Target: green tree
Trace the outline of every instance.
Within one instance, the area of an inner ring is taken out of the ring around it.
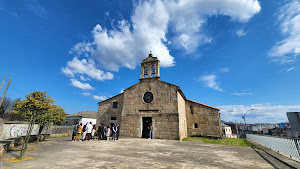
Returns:
[[[6,97],[5,97],[1,106],[0,107],[0,118],[3,118],[6,113],[8,113],[8,111],[10,108],[12,104],[12,102],[10,98]]]
[[[38,134],[37,141],[39,141],[39,137],[41,132],[44,125],[45,124],[49,124],[52,122],[56,124],[60,124],[61,122],[65,121],[65,114],[64,110],[60,107],[56,105],[54,99],[49,96],[47,96],[47,92],[43,92],[35,91],[26,96],[24,100],[20,100],[15,102],[13,108],[11,112],[12,114],[19,115],[23,116],[25,121],[30,121],[30,123],[28,128],[26,137],[21,151],[20,158],[22,158],[26,150],[27,146],[30,136],[34,123],[38,123],[41,126]]]

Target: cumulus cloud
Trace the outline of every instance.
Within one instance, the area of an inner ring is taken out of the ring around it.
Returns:
[[[85,92],[83,92],[82,95],[87,96],[91,95],[91,93]]]
[[[109,72],[105,72],[97,68],[96,69],[96,64],[94,60],[90,59],[85,59],[79,60],[78,58],[74,57],[72,61],[68,61],[67,64],[67,66],[61,69],[62,73],[73,78],[74,78],[76,74],[85,75],[86,75],[93,79],[102,81],[105,80],[110,80],[114,78],[113,74]],[[83,78],[86,80],[88,79]]]
[[[99,24],[95,26],[92,32],[93,42],[82,42],[75,45],[70,52],[71,53],[86,57],[89,56],[97,61],[104,68],[111,71],[118,71],[120,67],[125,67],[133,70],[141,60],[147,56],[150,47],[154,56],[159,58],[162,67],[167,67],[175,65],[174,57],[170,55],[170,51],[168,47],[173,42],[188,52],[192,52],[200,45],[211,42],[212,38],[205,35],[202,30],[206,22],[208,17],[215,15],[225,15],[230,17],[232,21],[241,22],[246,22],[252,17],[259,12],[261,8],[258,0],[204,0],[198,1],[190,0],[180,1],[170,0],[165,1],[160,0],[139,2],[135,6],[133,14],[129,20],[122,20],[111,30],[109,30]],[[168,31],[172,31],[176,37],[171,39],[167,39],[166,35]]]
[[[85,78],[85,77],[81,75],[80,78],[80,80],[85,81],[90,81],[92,79],[88,78]]]
[[[79,88],[83,90],[92,90],[95,88],[90,85],[91,84],[85,83],[83,83],[75,79],[71,79],[71,85],[75,87]]]
[[[104,96],[92,95],[94,96],[92,97],[96,100],[100,100],[100,101],[108,99],[106,98],[108,97]]]
[[[295,0],[290,1],[280,8],[278,13],[277,14],[277,20],[280,25],[282,35],[286,38],[284,39],[273,46],[269,53],[270,58],[271,57],[272,61],[283,64],[294,62],[299,55],[300,53],[300,2]]]
[[[223,91],[223,90],[216,81],[217,76],[213,74],[209,75],[205,75],[200,77],[199,81],[204,83],[204,86],[214,89],[214,90]]]
[[[253,93],[247,92],[244,92],[240,93],[232,93],[232,95],[241,96],[249,95],[253,95]]]
[[[124,88],[122,88],[120,92],[121,93],[125,92],[124,91]]]
[[[185,1],[181,0],[179,1],[167,1],[166,4],[168,10],[170,14],[170,23],[174,26],[173,30],[176,35],[182,38],[173,38],[180,44],[189,52],[191,52],[197,48],[197,47],[211,41],[206,41],[207,37],[202,31],[206,23],[209,16],[218,15],[223,15],[231,17],[232,21],[242,22],[246,22],[252,17],[259,12],[261,8],[259,2],[256,0],[221,0],[223,1],[215,0],[203,0],[199,1],[191,0],[187,0]],[[189,37],[188,43],[186,42],[186,38],[181,37]]]
[[[240,37],[245,36],[246,35],[246,31],[245,33],[243,29],[240,29],[236,31],[236,34]]]
[[[235,122],[233,121],[237,120],[237,122],[244,122],[242,118],[247,111],[249,112],[246,115],[246,122],[249,123],[273,123],[288,122],[286,114],[286,112],[296,111],[300,111],[300,105],[278,105],[274,106],[270,104],[253,104],[249,106],[243,105],[231,105],[217,106],[220,110],[221,115],[221,119],[225,121],[230,121]],[[248,111],[252,109],[255,109],[252,111]]]

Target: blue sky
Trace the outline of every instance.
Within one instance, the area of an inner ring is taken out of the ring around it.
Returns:
[[[140,62],[152,51],[153,55],[161,60],[161,80],[180,86],[187,98],[216,107],[220,108],[221,120],[242,122],[241,116],[248,110],[255,109],[247,114],[247,121],[252,123],[261,122],[287,122],[286,111],[300,111],[299,67],[300,43],[300,0],[283,1],[271,0],[266,1],[248,0],[227,0],[175,1],[171,0],[141,1],[104,0],[100,1],[59,0],[47,1],[26,0],[22,1],[6,1],[0,0],[0,33],[1,57],[0,78],[12,78],[12,83],[6,95],[12,99],[21,98],[35,90],[48,92],[51,97],[55,98],[57,104],[63,107],[67,113],[74,113],[87,110],[97,111],[97,103],[102,100],[118,94],[123,90],[138,82],[140,71]],[[1,88],[0,95],[5,89]]]

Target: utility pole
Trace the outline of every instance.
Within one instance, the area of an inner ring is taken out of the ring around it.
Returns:
[[[4,92],[0,102],[0,108],[2,104],[4,99],[9,86],[12,78],[11,77]]]
[[[237,138],[239,138],[238,130],[237,125],[236,119],[235,121],[235,125],[237,133]]]
[[[6,76],[5,76],[1,84],[0,89],[0,91],[6,78]]]

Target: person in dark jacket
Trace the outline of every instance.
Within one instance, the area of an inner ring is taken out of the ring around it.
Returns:
[[[117,131],[116,140],[118,140],[120,129],[120,127],[118,123],[117,126]]]
[[[76,136],[78,128],[78,123],[76,123],[73,128],[72,138],[72,142],[76,141],[74,139],[75,135]]]
[[[104,130],[103,132],[104,128],[104,127],[102,123],[101,123],[99,127],[98,128],[98,140],[102,139],[100,140],[102,140],[104,136]]]

